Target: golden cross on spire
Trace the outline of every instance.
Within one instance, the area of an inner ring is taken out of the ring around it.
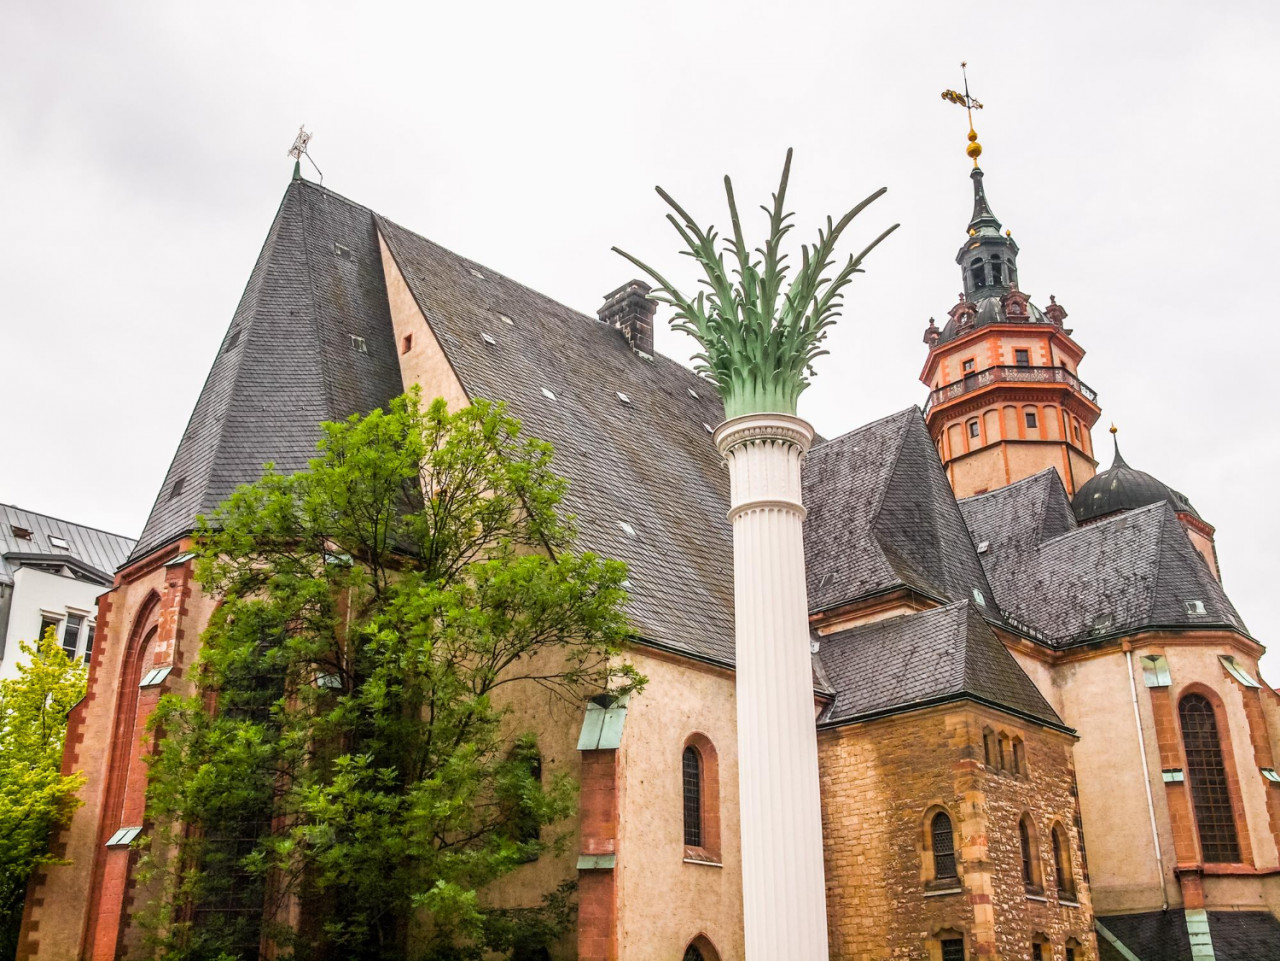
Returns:
[[[966,107],[970,127],[968,135],[969,144],[966,148],[966,154],[973,159],[975,169],[978,165],[978,158],[982,152],[982,148],[973,125],[972,110],[977,109],[983,109],[983,104],[970,95],[967,83],[967,62],[962,62],[961,67],[964,80],[964,94],[949,89],[942,92],[941,97],[946,100]]]

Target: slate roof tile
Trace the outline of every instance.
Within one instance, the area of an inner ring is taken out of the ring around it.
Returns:
[[[958,601],[942,607],[878,621],[824,637],[818,653],[826,677],[837,693],[833,702],[821,719],[823,724],[835,724],[968,696],[1060,728],[1063,722],[993,632],[977,608],[970,601]]]

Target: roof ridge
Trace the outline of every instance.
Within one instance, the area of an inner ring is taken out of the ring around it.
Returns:
[[[912,411],[921,411],[917,403],[898,411],[885,415],[856,427],[850,429],[832,438],[828,438],[812,447],[810,453],[824,447],[830,446],[851,436],[874,426],[903,416]]]
[[[136,539],[129,536],[109,531],[103,528],[68,520],[57,516],[21,507],[17,505],[0,502],[0,507],[7,508],[58,522],[73,527],[81,528],[125,540],[136,541]]]
[[[1039,546],[1043,547],[1067,537],[1086,531],[1098,530],[1115,522],[1131,518],[1136,515],[1150,513],[1153,509],[1158,510],[1168,501],[1160,501],[1143,507],[1125,510],[1074,528],[1061,534],[1045,540]]]

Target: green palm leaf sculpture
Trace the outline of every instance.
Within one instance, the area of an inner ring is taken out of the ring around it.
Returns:
[[[802,244],[800,268],[788,284],[789,265],[781,247],[794,215],[784,209],[792,155],[788,149],[778,191],[772,195],[772,207],[761,206],[769,218],[769,235],[763,246],[751,250],[745,242],[730,177],[724,177],[733,234],[720,245],[715,227],[702,228],[661,186],[656,191],[674,211],[666,216],[688,248],[681,252],[696,259],[706,276],[699,282],[709,288],[690,300],[654,269],[617,247],[612,248],[657,282],[651,299],[674,307],[672,328],[691,334],[702,348],[694,357],[696,369],[717,384],[728,420],[745,414],[771,412],[795,414],[798,397],[812,380],[814,359],[828,352],[821,345],[840,312],[844,289],[861,268],[863,258],[899,226],[892,225],[832,275],[835,245],[856,216],[887,190],[878,189],[835,222],[829,217],[815,244]],[[736,265],[726,266],[726,254]]]

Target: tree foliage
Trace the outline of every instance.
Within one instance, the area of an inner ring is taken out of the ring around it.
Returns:
[[[149,921],[159,953],[172,958],[254,957],[262,935],[296,958],[462,958],[543,944],[565,927],[568,891],[551,892],[543,908],[504,913],[485,909],[481,891],[488,883],[564,840],[551,826],[573,812],[576,786],[562,773],[543,779],[536,740],[510,709],[511,694],[566,699],[578,709],[586,696],[635,689],[643,680],[618,659],[626,631],[623,564],[575,551],[572,523],[559,510],[566,483],[552,472],[550,446],[525,436],[501,405],[480,401],[451,415],[440,399],[422,411],[416,392],[364,417],[324,425],[319,455],[307,471],[242,487],[199,529],[196,575],[206,591],[223,599],[204,634],[191,695],[162,697],[151,724],[163,735],[151,764],[148,817],[158,826],[145,863],[156,906]]]
[[[63,863],[48,852],[52,831],[67,823],[80,802],[76,795],[84,780],[81,773],[64,776],[61,771],[68,712],[85,694],[87,670],[83,664],[67,657],[57,641],[55,629],[50,627],[36,645],[22,641],[20,648],[25,658],[18,668],[18,677],[0,682],[0,958],[12,957],[27,883],[32,870],[42,864]]]
[[[784,209],[792,155],[788,149],[778,191],[772,195],[772,205],[762,207],[769,219],[769,235],[762,246],[752,250],[745,241],[730,177],[724,179],[733,236],[720,245],[715,226],[703,228],[660,186],[656,191],[673,210],[668,219],[705,275],[702,282],[708,289],[691,298],[682,293],[659,272],[617,247],[613,249],[655,280],[658,289],[650,298],[674,307],[673,327],[693,336],[703,348],[695,357],[697,368],[718,386],[728,418],[759,412],[795,413],[798,396],[809,384],[814,360],[827,352],[820,347],[840,312],[844,288],[861,269],[863,258],[899,226],[890,226],[831,276],[836,244],[857,215],[887,190],[881,187],[835,222],[828,216],[825,229],[819,228],[817,243],[801,245],[801,266],[788,284],[789,264],[782,248],[793,214]],[[726,266],[725,255],[731,256],[734,266]]]

